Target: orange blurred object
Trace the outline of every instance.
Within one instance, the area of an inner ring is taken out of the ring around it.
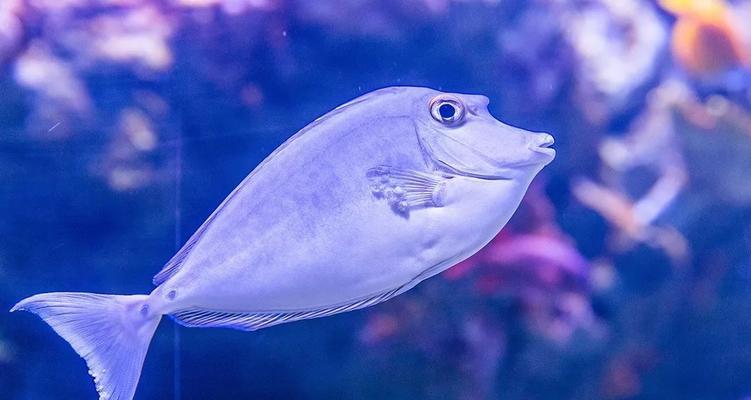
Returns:
[[[718,73],[739,67],[747,67],[751,65],[751,57],[743,36],[743,32],[735,16],[732,7],[722,0],[659,0],[659,4],[666,10],[676,15],[677,21],[673,29],[671,41],[673,54],[679,63],[689,72],[695,75],[702,75]]]

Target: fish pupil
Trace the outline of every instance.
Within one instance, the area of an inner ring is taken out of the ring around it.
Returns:
[[[446,120],[448,120],[452,119],[455,115],[456,114],[456,110],[454,106],[450,104],[446,103],[439,106],[439,113],[442,118]]]

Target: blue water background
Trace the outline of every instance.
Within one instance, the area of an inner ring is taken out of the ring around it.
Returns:
[[[181,329],[179,391],[183,399],[741,399],[751,392],[751,184],[751,97],[747,66],[730,64],[715,71],[693,71],[673,55],[675,15],[646,0],[622,3],[611,1],[302,1],[2,1],[0,8],[0,310],[34,293],[60,291],[132,294],[152,291],[151,278],[175,252],[175,225],[179,221],[178,241],[184,241],[249,171],[292,134],[332,108],[369,91],[392,85],[417,85],[489,96],[491,113],[508,124],[554,134],[559,157],[540,175],[509,227],[485,254],[389,302],[369,309],[247,333],[223,329]],[[31,314],[0,313],[0,399],[95,399],[94,388],[83,361],[51,329]],[[171,399],[176,394],[173,321],[164,319],[151,344],[136,398]],[[673,196],[648,196],[658,181],[673,189]],[[738,1],[730,12],[739,17],[751,15],[748,2]],[[659,208],[647,222],[635,209]]]

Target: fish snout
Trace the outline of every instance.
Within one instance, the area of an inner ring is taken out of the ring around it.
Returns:
[[[546,148],[552,146],[555,142],[555,140],[553,136],[547,133],[541,133],[534,135],[534,143],[535,143],[537,147],[541,147]]]
[[[536,133],[531,136],[529,143],[529,149],[536,153],[544,155],[548,162],[554,158],[556,154],[555,150],[551,146],[556,142],[553,136],[547,133]]]

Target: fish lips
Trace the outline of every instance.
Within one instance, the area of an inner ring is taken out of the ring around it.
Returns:
[[[453,173],[459,175],[488,180],[509,180],[518,175],[519,171],[536,165],[545,166],[555,158],[555,150],[549,147],[554,143],[553,137],[548,134],[535,135],[535,140],[530,141],[528,148],[530,156],[525,160],[511,163],[498,161],[471,147],[437,130],[428,128],[431,133],[426,135],[418,133],[418,138],[424,154],[440,167]]]
[[[540,134],[536,136],[536,140],[531,140],[528,149],[540,156],[533,157],[535,158],[544,165],[550,164],[556,155],[556,150],[551,147],[555,142],[555,140],[553,136],[549,134]]]

